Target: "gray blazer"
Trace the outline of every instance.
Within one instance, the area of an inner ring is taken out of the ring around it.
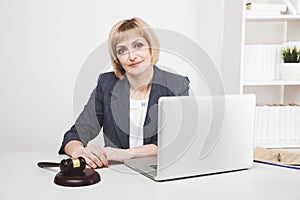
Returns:
[[[60,154],[66,153],[63,150],[64,146],[71,140],[79,140],[86,146],[90,140],[94,139],[99,133],[102,127],[103,129],[105,146],[127,149],[129,146],[130,121],[129,116],[129,83],[127,79],[121,80],[117,78],[113,72],[107,72],[109,73],[104,73],[99,76],[97,87],[93,91],[86,105],[73,126],[64,135],[63,141],[59,151]],[[158,99],[162,96],[187,96],[189,93],[189,79],[185,77],[162,70],[155,66],[154,67],[154,75],[152,83],[146,116],[144,124],[144,144],[157,144],[157,128],[158,108],[157,110]]]

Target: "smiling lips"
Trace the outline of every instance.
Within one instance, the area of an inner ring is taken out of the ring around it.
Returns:
[[[132,67],[136,67],[140,65],[143,61],[139,61],[141,62],[135,62],[130,64],[129,66]]]

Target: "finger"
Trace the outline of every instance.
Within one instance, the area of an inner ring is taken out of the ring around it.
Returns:
[[[72,154],[73,159],[74,158],[83,157],[85,160],[87,169],[88,168],[97,168],[97,164],[93,161],[93,154],[86,149],[87,148],[82,147]]]
[[[105,159],[105,154],[102,149],[98,146],[90,146],[88,149],[92,152],[103,165],[108,166],[108,162],[106,158]]]
[[[97,168],[98,164],[95,162],[97,162],[97,158],[93,158],[95,157],[87,148],[83,148],[78,152],[77,157],[81,156],[85,159],[87,166],[91,167],[92,168]],[[99,165],[100,168],[103,165]]]
[[[104,164],[103,163],[94,153],[93,151],[88,148],[86,148],[86,151],[88,155],[89,160],[93,163],[90,164],[93,166],[90,166],[94,168],[101,167],[99,168],[103,167]]]
[[[103,151],[105,155],[107,160],[112,160],[113,149],[109,147],[105,147],[103,150]]]
[[[89,158],[85,157],[86,162],[87,166],[87,168],[97,169],[95,168],[97,168],[97,164],[92,160]]]
[[[98,157],[105,166],[108,166],[108,162],[106,153],[98,146],[95,147],[98,153],[97,155]]]

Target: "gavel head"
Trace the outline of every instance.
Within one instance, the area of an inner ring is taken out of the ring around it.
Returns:
[[[86,162],[84,158],[82,157],[77,157],[79,158],[74,158],[64,159],[61,161],[59,165],[62,172],[65,173],[79,172],[85,169],[86,165]]]

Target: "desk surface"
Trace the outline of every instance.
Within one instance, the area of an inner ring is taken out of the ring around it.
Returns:
[[[140,199],[144,200],[149,199],[153,200],[166,198],[171,199],[202,199],[206,200],[234,199],[265,200],[270,199],[275,200],[277,199],[300,200],[300,170],[295,170],[255,163],[251,169],[234,172],[192,178],[158,183],[133,171],[122,164],[112,165],[108,168],[101,169],[97,169],[101,176],[102,181],[94,185],[74,188],[70,187],[64,187],[55,185],[53,181],[55,176],[59,169],[58,168],[44,169],[37,167],[37,162],[42,161],[59,161],[66,157],[59,156],[54,153],[44,152],[31,152],[13,153],[9,152],[5,153],[1,152],[0,155],[1,164],[0,169],[0,182],[1,186],[0,199],[5,200],[28,199],[63,199],[63,198],[75,200],[94,199],[104,199],[108,200],[113,199]]]

